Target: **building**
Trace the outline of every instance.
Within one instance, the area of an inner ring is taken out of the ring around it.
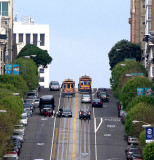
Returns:
[[[5,65],[11,63],[12,61],[12,52],[13,34],[13,0],[0,0],[0,75],[4,74],[5,72]]]
[[[35,24],[33,20],[29,17],[22,17],[21,21],[19,23],[15,17],[14,26],[13,40],[15,40],[17,45],[17,55],[23,47],[28,44],[33,44],[40,48],[44,50],[47,50],[49,54],[49,25]],[[48,88],[49,86],[49,66],[46,68],[39,67],[39,82],[40,86],[45,86],[43,87]]]
[[[145,0],[131,0],[131,4],[130,15],[131,17],[129,18],[130,30],[130,38],[131,42],[140,44],[141,45],[142,53],[142,64],[144,64],[145,50],[145,42],[143,40],[145,32]]]

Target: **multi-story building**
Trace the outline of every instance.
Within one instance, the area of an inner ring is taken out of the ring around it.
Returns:
[[[49,54],[49,25],[35,24],[33,20],[29,17],[22,17],[22,19],[19,23],[15,17],[14,26],[13,38],[16,42],[17,46],[17,55],[23,47],[28,44],[33,44],[40,48],[44,50],[47,50]],[[39,82],[40,86],[44,86],[45,88],[49,87],[49,66],[46,67],[48,68],[39,67]]]
[[[12,62],[12,54],[13,32],[13,0],[0,0],[0,75],[5,73],[5,65]]]
[[[144,64],[145,48],[145,42],[143,40],[145,32],[145,0],[131,0],[131,4],[130,7],[131,5],[130,13],[131,17],[129,18],[130,30],[130,38],[131,42],[140,44],[141,45],[142,53],[142,59],[141,59],[143,64]]]

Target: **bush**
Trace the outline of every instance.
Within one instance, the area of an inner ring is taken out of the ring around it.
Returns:
[[[126,109],[128,104],[137,96],[137,88],[153,88],[153,84],[152,83],[149,79],[144,77],[145,78],[136,77],[135,78],[128,80],[128,81],[123,87],[120,94],[120,100],[122,103],[124,109]]]
[[[144,67],[140,63],[133,60],[127,60],[129,61],[124,61],[117,64],[113,69],[111,73],[111,77],[110,80],[111,87],[114,95],[118,100],[119,96],[119,95],[123,86],[130,78],[131,77],[127,77],[124,75],[134,73],[143,73],[144,76],[147,77],[147,73]],[[121,66],[121,64],[126,64],[125,66]]]
[[[140,123],[132,124],[133,119],[134,120],[143,121],[147,123],[152,124],[154,121],[154,112],[153,105],[146,104],[146,103],[141,102],[137,104],[127,112],[127,114],[125,122],[125,130],[128,135],[133,136],[139,137],[139,135],[143,129],[142,127],[142,123]]]
[[[23,76],[17,75],[0,75],[0,82],[2,83],[11,84],[20,91],[21,91],[24,96],[27,95],[27,94],[29,90],[26,84],[26,83],[22,77]]]
[[[29,90],[35,89],[38,85],[38,69],[35,63],[32,59],[19,58],[13,62],[15,63],[13,64],[19,64],[20,68],[20,74],[26,82],[26,83],[29,88]]]
[[[154,160],[154,142],[153,142],[151,143],[150,143],[145,146],[144,153],[144,160]]]
[[[153,105],[154,108],[154,97],[150,96],[143,95],[145,96],[138,96],[133,99],[129,104],[127,107],[127,111],[129,111],[132,107],[141,102],[145,102],[144,103]]]
[[[142,152],[146,144],[145,142],[146,138],[146,131],[144,130],[140,133],[139,138],[139,145],[142,150]]]

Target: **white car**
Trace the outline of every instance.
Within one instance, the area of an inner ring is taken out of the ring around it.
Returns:
[[[25,125],[27,125],[27,119],[28,121],[27,114],[28,113],[22,113],[20,121],[22,123]]]
[[[88,94],[83,94],[81,98],[81,103],[91,103],[91,96]]]
[[[138,144],[138,138],[130,136],[128,136],[128,144]]]
[[[14,131],[17,132],[22,132],[24,136],[25,127],[24,126],[20,124],[21,125],[15,125],[14,127]]]
[[[8,153],[3,156],[3,160],[19,160],[19,158],[16,152],[10,152]]]
[[[35,99],[34,102],[34,107],[37,108],[38,108],[39,104],[39,99]]]

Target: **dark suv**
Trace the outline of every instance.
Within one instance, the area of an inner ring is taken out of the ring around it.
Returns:
[[[91,115],[91,111],[90,113],[89,109],[81,109],[79,112],[79,119],[90,119]]]
[[[100,92],[100,96],[97,98],[100,98],[102,102],[108,102],[109,101],[109,97],[107,93],[105,92]]]

